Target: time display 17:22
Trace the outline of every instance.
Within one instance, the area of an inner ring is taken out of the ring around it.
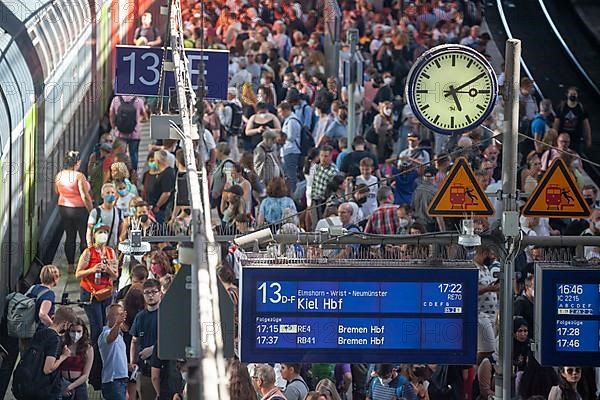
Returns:
[[[423,270],[404,268],[284,268],[244,267],[242,272],[241,349],[242,359],[249,362],[269,362],[277,359],[317,362],[334,362],[340,360],[383,362],[404,352],[402,359],[417,362],[441,362],[439,357],[457,363],[471,358],[475,352],[470,347],[476,339],[476,312],[473,306],[477,300],[477,273],[470,269],[436,269],[434,276],[429,269]]]

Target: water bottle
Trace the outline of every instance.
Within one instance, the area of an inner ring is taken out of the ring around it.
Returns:
[[[99,285],[101,280],[102,273],[100,271],[96,271],[94,277],[94,283],[97,285]]]

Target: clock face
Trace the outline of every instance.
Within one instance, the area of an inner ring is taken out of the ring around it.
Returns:
[[[406,94],[414,114],[426,127],[438,133],[449,134],[460,133],[471,130],[480,125],[491,114],[497,94],[497,80],[494,72],[490,65],[484,57],[472,48],[458,45],[442,45],[434,48],[423,54],[414,64],[409,74]]]

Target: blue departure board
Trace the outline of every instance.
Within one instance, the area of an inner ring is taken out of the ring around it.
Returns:
[[[536,338],[539,338],[539,359],[542,364],[555,366],[568,365],[600,366],[600,269],[594,268],[548,265],[538,265],[536,271],[536,319],[541,319],[541,324],[536,325]]]
[[[392,362],[467,364],[475,363],[477,335],[477,270],[473,268],[443,268],[335,267],[243,266],[241,279],[240,334],[240,359],[245,362]]]

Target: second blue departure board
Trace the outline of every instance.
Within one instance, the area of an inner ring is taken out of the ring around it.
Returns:
[[[542,319],[535,334],[540,343],[540,349],[539,360],[544,365],[577,365],[600,366],[600,271],[596,268],[544,266],[540,265],[536,271],[536,318]]]
[[[477,335],[477,270],[472,268],[416,268],[300,267],[271,266],[267,267],[243,267],[241,280],[240,341],[241,360],[247,362],[398,362],[468,364],[475,362]]]

